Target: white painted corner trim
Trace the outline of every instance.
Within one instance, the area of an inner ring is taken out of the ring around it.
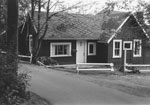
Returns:
[[[113,38],[117,35],[116,33],[121,29],[130,17],[130,14],[122,23],[117,29],[110,39],[106,42],[109,43],[110,43]]]
[[[150,38],[148,34],[139,22],[135,15],[133,14],[135,13],[132,13],[138,24],[148,39],[149,38]]]

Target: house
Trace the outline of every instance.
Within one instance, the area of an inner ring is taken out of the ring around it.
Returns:
[[[116,67],[121,67],[124,63],[124,57],[125,51],[124,51],[126,47],[128,48],[126,56],[126,63],[133,64],[150,64],[150,46],[146,44],[149,40],[149,36],[142,26],[141,25],[137,18],[134,14],[129,13],[123,20],[120,25],[116,27],[115,32],[111,33],[107,32],[104,32],[104,33],[100,35],[99,42],[102,43],[106,43],[105,46],[105,48],[108,50],[105,50],[107,54],[106,55],[102,55],[107,59],[107,62],[112,62],[114,63]],[[112,15],[114,18],[117,14],[113,13]],[[137,15],[141,15],[140,11]],[[109,37],[105,38],[107,37],[105,36],[111,36]],[[109,25],[111,25],[110,22]],[[106,28],[107,30],[107,27]],[[104,48],[104,45],[103,46]]]
[[[63,13],[53,17],[51,21],[49,23],[49,27],[47,32],[43,40],[40,51],[38,56],[48,56],[58,61],[59,64],[67,64],[88,63],[114,63],[116,67],[120,67],[123,65],[124,59],[124,48],[128,48],[127,55],[127,63],[137,63],[141,64],[150,63],[150,47],[146,44],[149,40],[149,36],[143,28],[135,15],[131,13],[127,12],[114,12],[107,15],[103,15],[103,13],[100,13],[96,15],[71,14]],[[45,16],[43,15],[41,14],[41,16]]]

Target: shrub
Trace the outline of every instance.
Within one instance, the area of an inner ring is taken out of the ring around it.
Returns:
[[[135,67],[128,67],[126,68],[132,71],[128,73],[139,74],[140,74],[140,70]]]
[[[44,64],[47,65],[58,65],[58,62],[50,57],[42,56],[43,57],[39,57],[38,56],[37,61],[39,61]]]
[[[4,105],[6,104],[7,105],[20,105],[20,103],[23,103],[25,99],[27,99],[29,96],[27,92],[26,91],[26,87],[29,79],[28,74],[25,73],[17,74],[17,68],[15,67],[15,63],[13,64],[7,65],[6,59],[6,55],[2,54],[0,54],[0,60],[1,58],[0,63],[0,103],[4,103]]]

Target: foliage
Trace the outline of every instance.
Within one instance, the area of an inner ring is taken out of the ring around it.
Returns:
[[[47,65],[57,65],[59,63],[57,61],[49,57],[43,56],[44,57],[39,57],[38,56],[37,61],[39,61],[44,64]]]
[[[0,103],[8,105],[19,105],[27,98],[26,87],[29,79],[27,74],[23,73],[24,74],[18,74],[17,71],[18,67],[17,54],[17,35],[18,17],[18,2],[17,0],[11,1],[7,0],[1,0],[0,9],[1,13],[2,12],[0,21],[1,21],[2,30],[0,32],[4,33],[2,32],[5,30],[7,30],[6,35],[7,33],[6,41],[7,39],[6,48],[7,48],[6,51],[7,53],[3,54],[2,55],[0,51],[0,54],[0,93]],[[1,42],[2,46],[3,46],[5,42]],[[2,38],[1,40],[6,39],[1,37]],[[7,1],[7,5],[5,4],[6,2]]]
[[[56,16],[60,13],[68,11],[74,9],[79,8],[80,3],[75,4],[69,7],[67,7],[63,4],[64,3],[58,0],[54,1],[48,0],[42,1],[44,0],[31,0],[31,11],[30,11],[32,19],[34,20],[32,21],[38,23],[36,24],[37,32],[34,36],[33,34],[33,48],[32,53],[33,57],[32,59],[32,63],[36,63],[36,60],[38,56],[39,52],[43,39],[45,36],[46,35],[49,23],[48,22],[52,20],[52,17]],[[42,9],[45,9],[45,14],[42,14]],[[38,16],[35,16],[35,10],[37,10],[37,14],[36,15]],[[46,15],[44,16],[45,18],[43,19],[41,19],[43,16],[40,15]],[[41,24],[41,20],[44,21],[43,24]]]
[[[140,74],[140,70],[138,68],[134,67],[127,67],[127,69],[132,70],[128,73],[136,74]]]
[[[150,3],[146,5],[145,8],[145,17],[147,21],[148,24],[150,24]]]
[[[113,11],[117,9],[118,10],[122,11],[135,12],[143,12],[144,16],[145,17],[142,17],[144,21],[142,25],[145,25],[145,22],[149,24],[150,24],[150,2],[147,2],[143,0],[128,0],[114,1],[116,2],[109,0],[111,1],[106,2],[106,8],[105,6],[106,13],[108,13],[109,15],[110,11]],[[139,20],[141,20],[140,18]]]
[[[4,32],[4,28],[6,27],[6,7],[5,2],[6,4],[5,0],[0,0],[0,35],[3,30]]]
[[[30,76],[26,73],[22,73],[15,75],[17,74],[13,71],[15,71],[13,66],[14,66],[13,64],[8,66],[6,63],[6,55],[2,54],[0,54],[0,78],[1,76],[0,81],[0,103],[4,103],[8,105],[20,105],[20,103],[23,103],[25,99],[29,98],[29,96],[26,91],[26,86],[28,86],[28,81],[30,80]]]

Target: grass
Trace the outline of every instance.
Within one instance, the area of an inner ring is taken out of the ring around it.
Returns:
[[[52,105],[50,102],[36,94],[31,92],[31,98],[28,100],[23,104],[21,105]]]
[[[115,70],[114,72],[108,71],[80,71],[80,76],[77,77],[83,79],[84,79],[88,81],[93,82],[99,85],[100,86],[102,86],[115,89],[122,92],[132,95],[134,95],[140,97],[150,97],[150,72],[148,73],[142,73],[138,74],[134,73],[126,73]],[[71,68],[61,67],[59,68],[55,68],[54,70],[64,71],[67,72],[75,74],[76,77],[76,68]]]

